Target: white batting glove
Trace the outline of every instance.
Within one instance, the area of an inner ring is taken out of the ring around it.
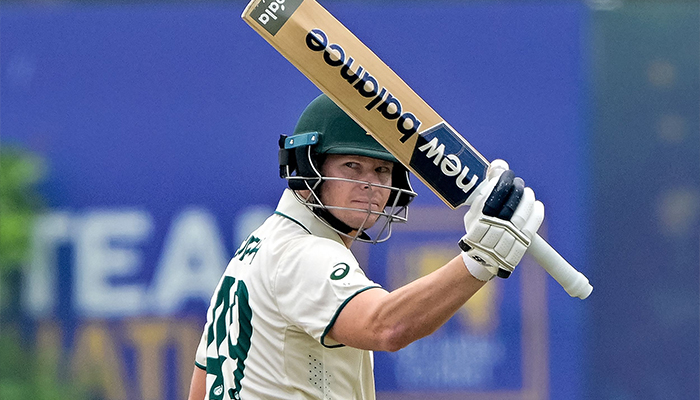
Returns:
[[[508,164],[502,160],[497,160],[492,163],[487,175],[487,180],[476,189],[472,205],[464,217],[466,233],[459,242],[465,264],[474,277],[483,281],[488,281],[495,275],[506,279],[519,263],[544,219],[544,205],[536,200],[533,190],[525,186],[523,180],[515,177],[514,172],[508,169]]]

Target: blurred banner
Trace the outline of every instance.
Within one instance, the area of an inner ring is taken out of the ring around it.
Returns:
[[[596,324],[592,325],[589,378],[592,398],[627,399],[680,399],[697,400],[700,396],[699,295],[700,247],[700,10],[698,2],[662,4],[642,3],[594,13],[592,66],[594,105],[592,127],[593,164],[595,205],[592,219],[597,229],[591,236],[594,250],[591,259],[597,295],[590,297]]]
[[[277,137],[291,131],[304,106],[319,93],[315,87],[241,21],[242,2],[228,3],[85,5],[39,3],[29,6],[4,6],[0,20],[2,144],[19,143],[46,158],[50,177],[42,189],[51,208],[35,226],[33,259],[22,290],[33,339],[40,349],[62,349],[65,368],[91,385],[107,400],[185,398],[208,300],[230,256],[247,234],[272,212],[285,184],[278,176]],[[489,159],[505,158],[547,204],[547,239],[574,265],[587,274],[589,194],[586,124],[588,94],[585,49],[589,10],[575,3],[386,3],[334,2],[326,6],[404,78],[412,87]],[[438,332],[395,353],[377,353],[375,369],[380,399],[583,399],[583,343],[590,321],[587,302],[572,298],[528,258],[511,279],[493,282]],[[353,249],[371,277],[391,290],[432,270],[457,254],[463,211],[451,211],[414,179],[419,196],[409,214],[409,221],[387,244]]]

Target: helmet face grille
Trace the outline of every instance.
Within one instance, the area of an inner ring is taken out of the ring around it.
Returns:
[[[318,184],[314,187],[307,184],[312,180],[304,177],[290,177],[289,179],[304,182],[309,193],[307,197],[303,197],[299,192],[294,192],[298,200],[313,212],[316,217],[340,235],[356,241],[366,242],[374,244],[388,240],[392,232],[392,224],[396,222],[405,223],[408,218],[408,205],[398,205],[398,199],[409,198],[409,202],[417,195],[413,191],[351,179],[331,177],[321,177]],[[372,189],[387,189],[391,191],[389,198],[384,210],[378,211],[367,209],[336,206],[323,204],[319,194],[322,184],[327,181],[340,181],[368,186]],[[333,215],[333,210],[341,210],[365,213],[366,215],[362,223],[358,226],[351,227]]]

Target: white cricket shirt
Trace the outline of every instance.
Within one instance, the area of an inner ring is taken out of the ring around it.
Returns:
[[[339,235],[320,221],[286,189],[275,213],[247,238],[230,261],[212,298],[207,314],[207,321],[196,356],[196,365],[207,371],[207,399],[329,399],[327,400],[375,399],[372,352],[343,346],[325,336],[345,304],[358,293],[379,286],[367,278],[353,255],[344,245]]]

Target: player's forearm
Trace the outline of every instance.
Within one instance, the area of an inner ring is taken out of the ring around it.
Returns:
[[[401,348],[416,340],[431,334],[451,318],[465,302],[469,300],[485,283],[470,275],[464,264],[462,257],[458,256],[440,269],[386,295],[375,310],[375,316],[371,319],[381,326],[376,327],[381,331],[391,332],[388,336],[390,350]]]
[[[192,377],[190,386],[190,390],[188,400],[201,400],[205,398],[206,390],[206,373],[207,372],[196,366],[195,365]]]

